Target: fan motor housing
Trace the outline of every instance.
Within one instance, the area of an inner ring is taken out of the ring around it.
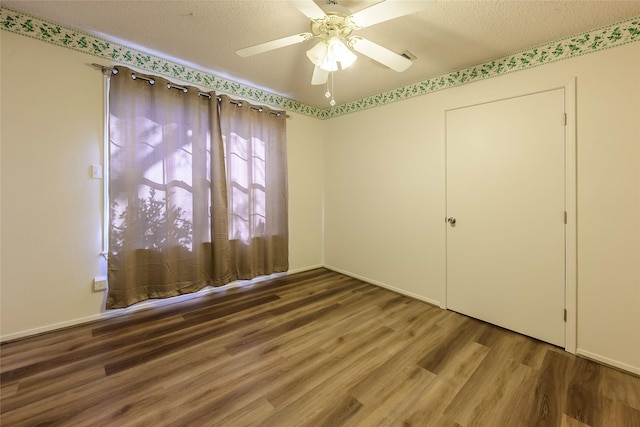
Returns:
[[[328,39],[332,37],[339,37],[346,40],[351,34],[355,28],[348,21],[345,15],[329,12],[327,12],[326,18],[315,20],[311,20],[310,27],[312,34],[316,37],[324,39]]]

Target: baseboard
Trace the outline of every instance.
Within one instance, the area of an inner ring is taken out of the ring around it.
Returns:
[[[105,312],[80,318],[73,319],[66,321],[39,327],[17,332],[0,336],[0,342],[3,343],[38,335],[79,325],[120,316],[122,314],[115,311],[113,312]]]
[[[0,343],[4,343],[71,327],[93,322],[109,319],[144,310],[147,310],[168,305],[195,298],[212,293],[230,289],[252,283],[258,283],[266,280],[316,269],[323,268],[323,265],[315,265],[306,267],[295,269],[282,273],[277,273],[267,276],[262,276],[249,280],[236,281],[220,287],[207,287],[197,292],[164,299],[149,300],[141,302],[130,307],[122,309],[115,309],[84,317],[17,332],[0,336]]]
[[[372,284],[412,298],[418,300],[425,302],[429,304],[434,305],[440,308],[442,307],[440,301],[428,298],[390,285],[373,279],[340,269],[336,267],[328,265],[324,265],[323,267],[341,274]]]
[[[640,377],[640,367],[633,366],[601,355],[594,353],[578,348],[576,354],[585,358],[625,371],[633,374]]]
[[[323,268],[326,267],[322,264],[316,264],[318,265],[309,266],[301,268],[289,270],[286,275],[291,275],[293,274],[300,273],[317,269]]]

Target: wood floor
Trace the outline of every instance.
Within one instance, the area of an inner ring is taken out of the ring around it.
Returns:
[[[640,378],[571,355],[558,348],[449,311],[444,310],[324,269],[283,277],[109,320],[1,345],[1,426],[279,426],[577,426],[640,427]]]

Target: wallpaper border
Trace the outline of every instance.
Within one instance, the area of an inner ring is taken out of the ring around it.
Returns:
[[[183,65],[79,31],[66,28],[8,8],[0,7],[0,29],[98,57],[116,64],[128,65],[167,77],[176,79],[285,110],[320,119],[326,119],[364,110],[454,87],[583,55],[619,46],[640,40],[640,17],[634,18],[557,41],[535,47],[507,56],[388,91],[324,109],[304,104],[297,101]]]

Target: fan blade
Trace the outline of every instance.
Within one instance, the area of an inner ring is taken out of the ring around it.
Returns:
[[[402,0],[387,0],[380,3],[375,4],[367,8],[353,14],[350,18],[354,24],[361,28],[370,26],[416,12],[420,11],[435,4],[435,0],[414,0],[410,1]]]
[[[296,1],[289,0],[289,3],[296,7],[303,14],[310,19],[322,19],[326,16],[324,11],[312,0],[294,0]]]
[[[390,68],[397,72],[401,72],[407,69],[412,63],[410,60],[366,39],[358,37],[354,37],[352,40],[354,50],[365,55]]]
[[[249,47],[237,50],[236,53],[242,57],[246,57],[254,55],[276,49],[295,44],[300,43],[308,39],[313,36],[311,33],[303,33],[267,42]]]
[[[314,85],[318,85],[325,84],[327,81],[329,73],[329,71],[324,70],[318,66],[315,66],[312,77],[311,84]]]

